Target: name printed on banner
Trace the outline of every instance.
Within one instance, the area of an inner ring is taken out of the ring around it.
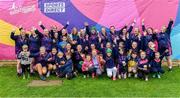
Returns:
[[[65,2],[53,2],[49,3],[44,3],[44,13],[64,13],[65,11]]]
[[[10,10],[10,15],[13,15],[21,13],[27,13],[34,12],[36,10],[35,5],[23,6],[16,6],[14,2],[12,6],[9,10]]]

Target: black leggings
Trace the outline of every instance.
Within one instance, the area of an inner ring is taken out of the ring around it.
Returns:
[[[22,71],[22,75],[23,74],[26,72],[30,73],[30,64],[27,65],[21,64]]]
[[[88,75],[89,74],[90,76],[91,72],[87,71],[83,71],[83,75]]]
[[[149,70],[138,70],[138,77],[141,78],[145,78],[145,75],[146,77],[149,73]]]
[[[85,71],[81,72],[85,75],[89,75],[87,74],[91,75],[91,74],[96,72],[95,68],[91,68],[87,71]]]

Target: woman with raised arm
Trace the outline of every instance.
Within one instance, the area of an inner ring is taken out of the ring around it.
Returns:
[[[166,26],[162,26],[161,32],[157,34],[158,48],[158,50],[162,56],[163,53],[165,53],[165,51],[169,51],[164,55],[166,57],[168,66],[169,67],[169,71],[173,70],[172,69],[172,61],[171,60],[172,50],[170,36],[171,32],[173,23],[173,19],[171,18],[167,27]]]
[[[22,49],[23,44],[24,45],[28,45],[28,35],[24,29],[22,29],[24,28],[20,26],[19,28],[20,34],[19,35],[15,35],[15,31],[17,30],[13,29],[11,33],[10,38],[15,41],[15,52],[17,60],[17,75],[20,76],[22,72],[22,70],[20,64],[20,60],[17,58]]]
[[[31,54],[32,61],[30,67],[31,76],[34,72],[34,70],[35,60],[39,54],[39,49],[41,46],[41,39],[43,38],[43,34],[39,32],[36,28],[32,27],[31,32],[30,30],[31,34],[29,36],[29,41],[28,39],[29,45],[29,50]]]

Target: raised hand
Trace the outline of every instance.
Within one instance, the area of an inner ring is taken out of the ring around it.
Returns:
[[[170,17],[170,21],[173,21],[173,19],[174,18]]]
[[[142,19],[142,23],[143,25],[145,20],[143,19]]]
[[[137,21],[135,18],[133,22],[136,23]]]
[[[135,20],[137,19],[134,19],[132,25],[133,27],[135,25],[137,21]]]
[[[70,22],[68,21],[66,23],[68,26]]]
[[[42,21],[40,21],[39,20],[38,25],[42,25]]]
[[[157,29],[155,29],[154,32],[157,33],[160,31]]]
[[[33,26],[32,25],[32,30],[36,30],[37,29]]]
[[[53,58],[49,58],[48,61],[51,61],[52,59]]]
[[[18,28],[23,28],[22,25],[19,25]]]
[[[88,22],[84,22],[84,25],[87,26],[89,25]]]
[[[15,32],[16,31],[16,27],[13,27],[12,30],[12,32]]]
[[[168,48],[167,50],[166,48],[165,53],[169,52]]]

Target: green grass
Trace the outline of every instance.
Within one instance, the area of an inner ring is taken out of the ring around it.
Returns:
[[[16,75],[16,68],[14,67],[0,67],[0,96],[3,97],[7,96],[10,97],[43,97],[41,96],[50,97],[66,96],[77,97],[104,97],[102,96],[111,97],[115,97],[113,96],[122,97],[175,97],[180,96],[180,68],[176,67],[173,71],[174,72],[167,72],[163,75],[161,79],[152,79],[152,78],[147,82],[137,79],[130,79],[113,81],[109,79],[106,77],[102,77],[99,79],[85,79],[80,76],[72,80],[69,80],[63,79],[64,81],[63,85],[59,86],[43,87],[29,87],[26,85],[34,79],[38,79],[38,76],[30,78],[32,79],[26,80],[21,79],[23,78],[18,78]],[[49,78],[52,80],[58,79],[54,76]]]

